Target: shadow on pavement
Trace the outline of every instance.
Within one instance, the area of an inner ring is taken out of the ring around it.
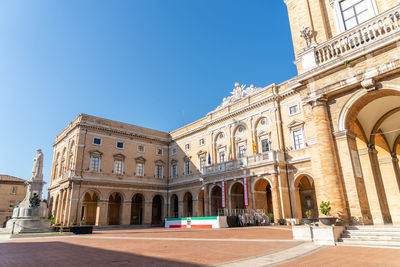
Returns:
[[[193,264],[189,263],[157,258],[135,254],[133,253],[121,252],[91,247],[72,244],[60,241],[58,242],[9,242],[0,244],[0,266],[32,266],[50,266],[54,267],[67,266],[190,266],[194,267],[203,265]]]

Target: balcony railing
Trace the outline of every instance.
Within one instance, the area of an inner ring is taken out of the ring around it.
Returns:
[[[369,44],[377,41],[382,38],[399,31],[400,27],[399,25],[400,15],[400,4],[394,8],[387,11],[365,22],[360,24],[349,30],[319,45],[315,49],[316,64],[322,64],[330,61],[349,52]]]
[[[216,164],[204,167],[203,174],[204,175],[209,175],[224,172],[236,170],[246,168],[249,166],[252,166],[264,164],[268,162],[273,162],[274,160],[274,153],[276,152],[271,151],[263,153],[254,155],[241,158],[240,159],[232,160]]]

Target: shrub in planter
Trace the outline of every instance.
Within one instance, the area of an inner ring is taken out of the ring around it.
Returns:
[[[331,202],[327,201],[328,202],[322,201],[320,205],[320,209],[321,213],[325,215],[327,217],[320,217],[319,220],[320,220],[322,224],[329,226],[334,225],[336,222],[337,218],[335,217],[329,217],[331,209],[330,203]]]
[[[308,210],[305,212],[306,218],[303,218],[303,222],[306,224],[310,224],[315,221],[314,220],[312,217],[312,210]]]

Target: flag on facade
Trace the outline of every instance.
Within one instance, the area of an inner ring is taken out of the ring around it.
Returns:
[[[211,157],[209,152],[208,155],[208,164],[211,165]]]
[[[222,208],[226,208],[226,202],[225,187],[225,183],[223,180],[221,183],[221,204]]]
[[[255,143],[253,139],[252,141],[253,146],[253,150],[254,154],[257,154],[257,148]]]
[[[232,148],[230,144],[229,149],[228,160],[231,160],[232,158]]]
[[[243,179],[244,199],[244,206],[248,206],[249,205],[248,198],[248,193],[247,186],[248,188],[247,181],[247,177],[244,177]]]

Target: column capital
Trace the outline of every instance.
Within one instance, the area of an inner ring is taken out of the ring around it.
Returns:
[[[328,98],[326,95],[322,94],[316,95],[315,92],[312,92],[307,98],[303,99],[303,104],[309,104],[313,107],[312,108],[320,106],[326,106],[328,99]]]
[[[354,140],[357,136],[357,134],[353,132],[348,130],[343,130],[345,131],[337,131],[332,134],[334,135],[336,140],[347,139],[352,139]]]

